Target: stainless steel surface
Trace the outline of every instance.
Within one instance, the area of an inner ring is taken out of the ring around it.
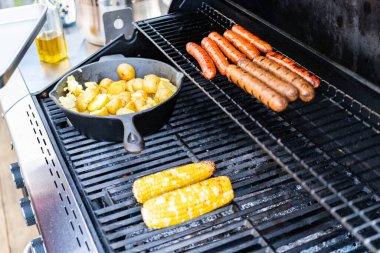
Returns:
[[[104,45],[106,42],[106,38],[105,27],[114,26],[116,31],[118,31],[118,35],[127,33],[123,29],[125,26],[125,19],[123,27],[118,29],[118,24],[120,24],[121,17],[115,19],[111,22],[103,22],[104,13],[105,14],[115,11],[122,10],[128,7],[132,8],[133,16],[127,21],[129,22],[163,15],[167,13],[171,3],[171,0],[96,0],[92,1],[84,0],[79,0],[76,2],[77,10],[77,22],[80,27],[83,34],[88,41],[97,45]]]
[[[0,89],[0,108],[1,112],[5,114],[15,103],[24,97],[29,94],[29,92],[25,82],[19,70],[20,69],[16,69],[11,77],[8,82],[7,85]]]
[[[65,29],[65,34],[68,50],[68,58],[56,64],[50,64],[41,62],[40,63],[35,45],[31,46],[19,66],[20,71],[25,81],[30,93],[41,91],[66,72],[91,55],[100,49],[100,47],[88,43],[80,32],[76,25],[75,26]]]
[[[28,191],[45,246],[48,252],[97,252],[95,245],[83,216],[79,208],[78,203],[63,171],[53,147],[31,97],[28,95],[12,107],[5,116],[18,158],[25,184]]]
[[[132,3],[133,17],[133,21],[136,21],[149,18],[157,17],[168,13],[169,8],[172,1],[173,0],[133,0]]]
[[[14,71],[30,45],[46,20],[46,7],[39,4],[33,4],[24,6],[4,9],[0,9],[0,33],[2,38],[0,41],[0,53],[1,57],[0,64],[0,89],[7,82]]]
[[[130,39],[133,35],[134,29],[134,27],[131,21],[132,19],[132,9],[129,7],[122,9],[118,10],[104,13],[103,18],[104,24],[104,28],[106,44],[118,37],[120,34],[124,34],[124,35],[126,39]]]
[[[77,23],[81,31],[86,39],[90,42],[97,45],[104,45],[106,40],[105,37],[105,30],[103,22],[103,15],[106,13],[124,9],[128,7],[128,0],[95,0],[93,1],[83,0],[76,1],[77,15]]]

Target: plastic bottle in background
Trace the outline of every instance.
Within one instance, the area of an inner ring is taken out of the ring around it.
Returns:
[[[67,48],[62,26],[61,19],[56,5],[52,3],[48,0],[37,0],[37,3],[44,4],[47,6],[47,20],[36,39],[36,44],[39,57],[41,61],[49,63],[54,63],[58,62],[67,57]]]

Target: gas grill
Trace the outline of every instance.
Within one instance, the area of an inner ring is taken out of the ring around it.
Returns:
[[[154,58],[174,65],[187,76],[170,122],[157,133],[145,137],[147,149],[139,155],[126,153],[121,143],[101,142],[83,136],[72,126],[63,113],[47,95],[56,83],[51,84],[46,90],[22,98],[5,115],[16,149],[25,183],[32,205],[24,210],[25,215],[37,223],[46,249],[50,252],[278,252],[380,252],[380,114],[380,95],[366,82],[276,28],[236,3],[228,1],[174,1],[171,7],[171,14],[133,23],[136,29],[131,39],[121,36],[79,65],[95,62],[102,56],[116,54],[134,57]],[[187,41],[199,42],[212,31],[222,32],[236,23],[254,28],[256,34],[272,44],[275,49],[315,72],[323,80],[314,100],[308,104],[298,101],[289,105],[288,110],[276,114],[221,76],[209,81],[204,78],[197,63],[184,49]],[[235,192],[234,202],[200,217],[175,226],[163,229],[148,229],[143,223],[140,212],[141,205],[136,203],[131,191],[134,179],[172,167],[202,160],[214,160],[218,169],[214,176],[229,175]],[[30,154],[31,150],[38,151],[38,155]]]

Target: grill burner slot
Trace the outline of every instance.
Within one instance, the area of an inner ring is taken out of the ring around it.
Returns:
[[[148,38],[178,67],[255,141],[265,150],[317,200],[338,220],[372,251],[380,250],[380,228],[378,220],[380,216],[379,200],[380,188],[380,165],[380,119],[379,115],[322,79],[321,87],[317,91],[317,97],[310,103],[306,104],[299,101],[292,103],[285,112],[278,114],[274,113],[219,75],[211,81],[205,80],[196,62],[185,50],[185,46],[188,41],[199,42],[212,31],[222,32],[235,22],[203,2],[201,9],[193,13],[182,13],[136,22],[136,27]],[[259,22],[254,25],[260,26]]]
[[[76,184],[85,202],[90,203],[87,207],[98,233],[110,251],[118,252],[127,251],[131,252],[152,251],[161,252],[191,250],[199,252],[215,252],[226,250],[233,252],[259,251],[268,252],[299,252],[303,250],[315,251],[340,249],[344,252],[355,250],[361,253],[365,249],[327,212],[317,203],[274,161],[257,145],[225,114],[195,86],[187,80],[180,95],[173,115],[168,125],[155,134],[146,137],[146,150],[140,155],[131,155],[124,152],[122,144],[96,141],[85,137],[72,127],[61,124],[67,120],[64,115],[49,120]],[[227,175],[231,178],[235,192],[235,201],[231,204],[199,218],[171,228],[157,230],[147,229],[141,220],[140,205],[136,203],[130,191],[131,185],[135,178],[174,166],[201,159],[210,159],[215,161],[218,169],[215,175]],[[50,99],[42,99],[42,105],[47,115],[58,109]]]

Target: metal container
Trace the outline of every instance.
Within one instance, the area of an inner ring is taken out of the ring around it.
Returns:
[[[98,0],[76,0],[77,14],[77,22],[85,38],[91,43],[98,45],[105,45],[108,41],[125,32],[122,28],[125,27],[125,23],[137,20],[150,18],[159,16],[167,13],[172,0]],[[104,14],[107,14],[129,9],[130,7],[132,10],[132,17],[129,17],[125,20],[127,13],[119,12],[121,15],[116,15],[112,20],[104,18]],[[112,33],[112,38],[106,39],[106,31],[105,27],[115,27],[116,33]],[[124,20],[120,17],[124,15]]]

